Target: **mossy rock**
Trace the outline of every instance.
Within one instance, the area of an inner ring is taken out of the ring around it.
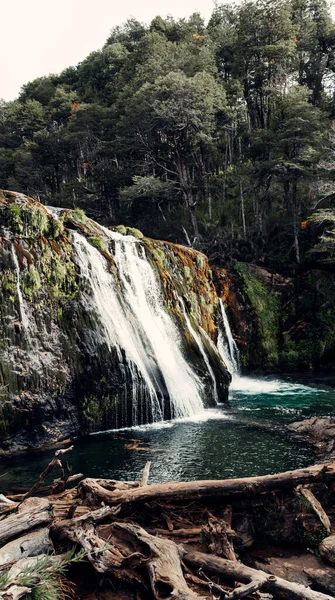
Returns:
[[[87,223],[88,219],[83,209],[77,207],[73,210],[72,215],[73,219],[78,222],[85,225]]]
[[[127,234],[132,236],[138,239],[142,239],[144,238],[144,234],[139,230],[135,228],[128,228],[127,230]]]
[[[280,302],[278,293],[270,289],[255,275],[250,270],[246,264],[240,263],[234,267],[242,280],[242,295],[244,295],[246,303],[250,305],[256,318],[257,330],[257,342],[255,346],[255,354],[259,354],[258,360],[265,367],[272,367],[278,365],[279,355],[278,349],[279,331]]]
[[[127,235],[127,228],[123,225],[118,225],[120,226],[116,226],[115,229],[116,232],[122,235]]]
[[[107,247],[105,241],[99,237],[90,236],[92,237],[87,238],[91,245],[98,249],[101,252],[107,252]]]
[[[39,273],[36,268],[32,265],[30,265],[29,268],[22,273],[21,280],[22,291],[30,298],[36,295],[39,290],[41,286],[41,281]]]

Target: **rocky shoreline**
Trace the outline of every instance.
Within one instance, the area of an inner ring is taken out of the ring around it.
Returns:
[[[288,425],[289,430],[297,434],[314,446],[315,453],[317,457],[317,463],[326,462],[335,460],[335,417],[324,417],[322,418],[315,417],[294,422]]]

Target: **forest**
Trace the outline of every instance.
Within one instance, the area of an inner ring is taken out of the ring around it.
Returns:
[[[138,228],[147,236],[192,246],[208,254],[211,264],[228,265],[241,261],[252,262],[278,272],[291,273],[313,263],[330,270],[335,260],[334,250],[335,220],[332,208],[334,203],[335,25],[331,18],[329,4],[324,0],[255,0],[216,6],[207,25],[198,13],[181,20],[157,17],[147,26],[131,18],[122,26],[115,27],[101,50],[94,51],[78,65],[67,68],[60,74],[39,78],[23,86],[17,100],[0,103],[0,187],[28,194],[44,204],[84,210],[86,214],[108,226],[122,224]]]

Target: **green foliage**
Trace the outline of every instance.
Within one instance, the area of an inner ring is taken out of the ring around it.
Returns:
[[[37,269],[33,265],[29,265],[29,266],[26,270],[22,272],[21,281],[22,291],[30,298],[36,295],[39,290],[41,286],[41,281],[39,273]]]
[[[2,296],[7,295],[9,295],[13,299],[16,293],[16,284],[14,274],[12,270],[10,269],[5,269],[0,272],[0,288],[2,292]]]
[[[335,29],[326,0],[277,0],[273,2],[253,1],[216,5],[207,27],[199,14],[178,20],[157,16],[148,27],[133,19],[114,29],[101,50],[93,52],[76,67],[70,67],[60,74],[39,78],[25,85],[17,101],[0,104],[0,187],[25,192],[36,189],[43,203],[77,208],[72,217],[83,226],[87,224],[85,213],[109,226],[121,221],[144,232],[145,236],[192,244],[222,264],[262,260],[267,267],[284,270],[293,264],[312,259],[326,267],[333,264],[331,229],[324,231],[310,254],[311,245],[300,225],[322,200],[322,208],[328,209],[332,194],[334,137],[331,125],[335,109],[331,83],[334,69]],[[46,230],[45,215],[37,214],[32,218],[13,205],[7,216],[13,233],[24,236],[43,235]],[[57,240],[63,231],[61,222],[49,218],[48,236]]]
[[[46,231],[48,227],[48,218],[45,210],[37,206],[25,204],[19,204],[14,202],[9,205],[7,212],[7,223],[9,228],[18,235],[22,235],[26,237],[34,237],[43,235]]]
[[[247,301],[252,307],[256,320],[259,339],[260,350],[263,360],[263,366],[276,366],[278,362],[279,314],[280,306],[278,294],[270,289],[256,276],[251,272],[247,265],[240,263],[235,268],[243,283],[243,288]]]
[[[33,600],[61,600],[64,596],[64,586],[62,579],[70,565],[81,562],[86,558],[86,551],[82,550],[76,553],[73,549],[62,556],[47,555],[37,560],[34,565],[25,567],[15,578],[15,584],[18,586],[27,587],[31,589],[29,596]],[[0,578],[0,591],[6,589],[12,583],[8,570]]]
[[[89,237],[88,240],[91,244],[101,252],[106,252],[107,250],[106,244],[104,240],[102,238],[98,237]]]

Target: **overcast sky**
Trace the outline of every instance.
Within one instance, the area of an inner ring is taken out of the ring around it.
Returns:
[[[132,15],[142,22],[148,23],[156,15],[166,16],[170,14],[177,18],[190,16],[194,12],[199,12],[207,21],[214,7],[214,0],[53,0],[48,2],[44,0],[0,0],[1,4],[0,14],[1,24],[0,57],[0,98],[11,100],[17,97],[22,85],[35,78],[53,73],[58,73],[68,66],[75,65],[82,60],[92,51],[101,48],[113,27],[126,21]],[[335,8],[332,12],[335,19]]]
[[[202,16],[208,19],[214,7],[214,0],[53,0],[48,2],[44,0],[2,0],[0,12],[1,27],[0,50],[0,97],[10,101],[17,96],[22,85],[37,77],[60,72],[68,66],[75,65],[86,57],[91,51],[101,48],[113,27],[126,21],[132,15],[142,22],[148,23],[156,15],[166,16],[170,14],[174,17],[187,17],[194,12],[200,12]]]

